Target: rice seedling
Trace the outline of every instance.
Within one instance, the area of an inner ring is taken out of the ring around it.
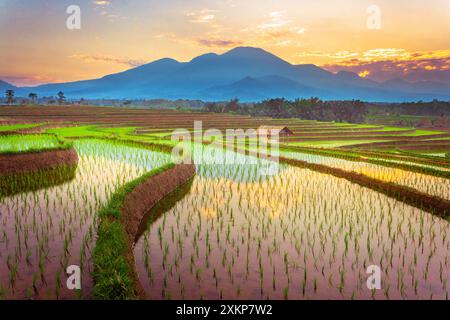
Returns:
[[[313,163],[322,164],[333,168],[337,168],[366,175],[372,178],[387,182],[391,182],[416,189],[419,191],[446,199],[450,199],[450,184],[447,179],[400,169],[387,167],[370,163],[362,162],[357,162],[318,155],[314,155],[298,152],[281,152],[281,155],[291,158]]]
[[[32,288],[34,297],[42,299],[49,298],[69,298],[90,297],[92,285],[91,273],[92,265],[90,256],[95,240],[97,219],[96,213],[101,206],[107,202],[111,194],[123,184],[142,175],[151,169],[159,167],[169,161],[169,155],[130,146],[96,140],[81,140],[73,142],[80,159],[72,179],[60,185],[52,185],[49,181],[54,176],[47,176],[46,172],[35,174],[31,178],[23,177],[25,188],[15,190],[12,195],[0,196],[0,209],[2,220],[0,227],[1,238],[0,249],[5,255],[0,256],[0,285],[4,287],[19,287],[24,289],[8,290],[6,297],[19,299],[27,296],[26,288]],[[69,291],[65,286],[65,270],[68,265],[79,265],[82,271],[82,292]],[[63,177],[72,168],[60,168],[51,173]],[[31,188],[26,185],[31,184],[36,187]],[[13,242],[9,239],[18,239]]]
[[[59,146],[60,144],[59,140],[55,136],[49,135],[8,135],[6,136],[0,136],[0,153],[15,153],[28,151],[33,150],[49,149],[54,148]]]
[[[257,165],[245,164],[240,165],[198,165],[198,175],[194,179],[190,191],[158,220],[153,223],[137,242],[135,248],[136,267],[149,298],[164,299],[160,292],[170,290],[173,298],[198,299],[202,297],[209,299],[235,298],[244,299],[268,299],[351,298],[355,299],[418,298],[445,298],[449,292],[444,281],[450,275],[448,266],[450,239],[448,232],[448,222],[376,192],[337,178],[308,170],[282,165],[276,176],[260,176]],[[383,290],[370,290],[366,288],[366,268],[372,264],[380,266],[383,271]],[[172,277],[165,271],[172,266],[178,270],[191,270]],[[154,272],[151,281],[147,279],[146,264]],[[148,249],[148,258],[141,254],[144,242]],[[209,264],[200,263],[206,256]]]

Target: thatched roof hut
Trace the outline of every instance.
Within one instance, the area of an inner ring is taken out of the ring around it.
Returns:
[[[291,136],[295,134],[287,127],[285,126],[271,126],[263,125],[258,128],[258,133],[262,132],[265,133],[270,136],[272,135],[287,136]]]

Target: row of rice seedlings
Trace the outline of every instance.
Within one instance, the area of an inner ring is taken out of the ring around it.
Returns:
[[[56,137],[49,135],[9,135],[5,136],[0,136],[0,152],[23,152],[31,149],[35,150],[42,149],[53,148],[59,145],[58,139]]]
[[[430,298],[446,299],[450,290],[448,286],[450,249],[449,223],[426,213],[368,189],[357,186],[345,180],[298,168],[284,168],[278,175],[263,179],[252,168],[246,175],[248,182],[238,178],[234,181],[236,166],[208,166],[202,177],[197,176],[188,194],[150,227],[136,245],[135,256],[138,273],[149,297],[157,299],[237,299],[268,299],[351,298],[355,299]],[[379,265],[382,271],[382,290],[369,290],[366,286],[366,270],[369,265]],[[246,170],[244,165],[238,170]]]
[[[150,168],[159,167],[168,161],[167,155],[136,149],[128,149],[124,151],[105,142],[93,141],[81,141],[75,143],[80,159],[74,179],[64,184],[34,191],[20,193],[0,200],[0,286],[7,289],[6,297],[19,299],[28,298],[76,298],[80,296],[89,296],[92,285],[90,274],[92,270],[91,255],[95,240],[97,220],[96,213],[102,205],[108,201],[112,193],[123,184],[142,175]],[[70,265],[79,265],[82,271],[82,292],[71,292],[65,287],[66,269]],[[44,181],[34,181],[38,184],[49,185]],[[46,175],[39,175],[40,179],[44,180]]]
[[[448,179],[427,175],[389,167],[362,162],[357,162],[341,159],[297,152],[281,152],[282,156],[312,163],[322,164],[330,167],[337,168],[362,174],[382,181],[395,183],[399,185],[407,186],[428,194],[446,199],[450,199],[450,183],[448,183]]]

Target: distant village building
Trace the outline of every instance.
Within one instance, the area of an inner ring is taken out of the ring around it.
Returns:
[[[257,133],[259,134],[261,133],[266,134],[269,136],[275,135],[279,135],[281,137],[291,136],[295,134],[287,127],[285,126],[267,126],[263,125],[258,128]]]

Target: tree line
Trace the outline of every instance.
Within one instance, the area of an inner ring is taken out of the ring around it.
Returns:
[[[204,107],[202,111],[220,113],[231,113],[254,116],[266,116],[276,118],[299,118],[308,120],[329,121],[358,123],[367,122],[368,116],[383,116],[387,117],[402,116],[414,116],[436,118],[447,120],[450,115],[450,101],[442,101],[434,100],[429,102],[391,103],[369,103],[358,100],[340,101],[324,101],[318,98],[312,98],[308,99],[299,99],[292,101],[281,99],[271,99],[256,103],[241,103],[238,99],[234,99],[228,102],[213,102],[207,103]]]
[[[10,89],[5,92],[6,102],[9,106],[15,103],[15,91]],[[64,104],[66,100],[65,94],[61,91],[60,90],[57,94],[57,100],[59,104]],[[28,94],[29,102],[34,103],[36,103],[38,99],[38,94],[32,92]]]
[[[292,101],[284,99],[271,99],[256,103],[241,103],[236,99],[230,101],[226,103],[207,103],[203,111],[221,113],[234,113],[243,115],[258,116],[266,116],[276,118],[299,118],[309,120],[348,122],[363,122],[368,112],[368,108],[367,104],[359,100],[343,101],[324,101],[317,98],[312,98],[308,99],[299,99]]]

